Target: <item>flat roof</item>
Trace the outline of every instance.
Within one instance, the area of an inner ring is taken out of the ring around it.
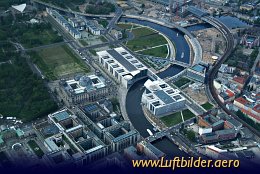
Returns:
[[[206,68],[204,66],[197,64],[198,65],[194,65],[191,69],[192,69],[198,72],[203,73]]]
[[[113,141],[113,142],[117,142],[122,140],[137,133],[135,130],[133,130],[129,131],[129,132],[114,138]]]
[[[70,117],[69,113],[67,111],[63,111],[61,112],[60,112],[56,114],[54,114],[54,116],[57,120],[58,122],[66,119]]]
[[[97,110],[98,109],[99,109],[97,105],[98,104],[91,104],[84,106],[83,109],[85,112],[92,112]]]
[[[132,64],[125,59],[125,57],[124,57],[116,51],[113,49],[109,50],[107,50],[108,53],[122,65],[130,72],[135,71],[138,69]]]
[[[169,104],[175,102],[175,100],[166,93],[164,92],[166,91],[160,90],[153,93],[155,94],[155,95],[166,104]]]

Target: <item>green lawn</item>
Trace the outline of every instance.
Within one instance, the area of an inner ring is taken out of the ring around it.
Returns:
[[[99,22],[98,23],[104,27],[105,28],[108,26],[109,22],[107,20],[101,19],[97,21]]]
[[[176,112],[176,113],[171,114],[160,118],[166,126],[170,127],[182,122],[181,112],[180,114],[180,112]]]
[[[50,27],[50,29],[45,28],[47,29],[42,30],[44,31],[30,30],[30,29],[26,31],[26,32],[19,36],[18,35],[18,40],[21,42],[24,47],[28,48],[35,47],[43,45],[45,45],[53,43],[60,42],[63,40],[62,37],[57,35],[57,32],[53,31]]]
[[[165,45],[158,47],[150,49],[149,49],[139,52],[138,53],[146,55],[154,56],[155,57],[159,57],[166,58],[168,54],[168,49],[166,45]]]
[[[104,36],[100,36],[100,38],[99,39],[103,42],[107,42],[107,40]]]
[[[187,120],[191,118],[195,117],[195,114],[194,114],[188,109],[182,111],[182,113],[185,121],[186,120]]]
[[[88,43],[83,39],[79,40],[79,42],[84,46],[88,46]]]
[[[28,144],[30,147],[39,158],[42,158],[44,154],[44,153],[37,143],[33,140],[29,140],[31,141],[28,141]]]
[[[206,103],[201,105],[205,110],[209,110],[213,108],[214,106],[208,102]]]
[[[97,54],[95,50],[94,49],[90,49],[89,52],[95,56],[97,56]]]
[[[167,44],[167,42],[165,38],[161,35],[157,34],[152,34],[154,35],[150,35],[133,39],[133,40],[128,41],[128,44],[127,42],[126,46],[133,51],[135,51],[145,49],[156,46],[160,45]]]
[[[186,84],[192,81],[190,81],[190,80],[184,77],[181,78],[175,82],[174,81],[174,85],[175,85],[180,88],[181,87]]]
[[[136,38],[142,37],[153,34],[157,33],[159,32],[155,32],[155,31],[151,29],[146,27],[141,27],[143,28],[134,28],[132,31],[132,32]]]
[[[142,28],[133,29],[132,32],[134,35],[134,39],[127,42],[126,46],[133,51],[141,50],[143,49],[147,49],[156,46],[167,44],[167,40],[161,35],[154,31],[146,27],[142,27]],[[158,49],[159,49],[161,48],[159,48],[154,51],[152,50],[146,52],[157,55],[162,56],[165,54],[161,55],[160,53],[157,53]],[[165,47],[164,49],[163,46],[160,51],[166,52]],[[167,52],[168,54],[168,49]]]
[[[131,29],[132,28],[132,24],[131,24],[120,23],[116,25],[122,29]]]
[[[58,46],[44,49],[37,52],[33,52],[30,56],[34,59],[33,60],[44,73],[46,77],[53,80],[61,77],[67,75],[76,74],[74,73],[84,72],[86,73],[90,71],[88,67],[84,64],[84,62],[77,57],[68,46],[64,45],[61,46]]]

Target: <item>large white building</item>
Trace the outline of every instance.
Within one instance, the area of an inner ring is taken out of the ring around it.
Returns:
[[[79,75],[74,77],[76,78],[67,80],[63,79],[60,82],[60,88],[64,95],[65,94],[67,100],[73,103],[90,102],[96,101],[104,98],[110,95],[115,95],[115,86],[110,83],[110,81],[106,81],[104,77],[102,76],[98,76],[94,74],[86,76],[87,75]]]
[[[163,116],[170,113],[175,112],[185,107],[185,102],[186,102],[185,98],[181,95],[180,96],[180,92],[178,89],[174,89],[171,87],[161,79],[158,78],[156,81],[148,80],[146,81],[144,85],[146,89],[142,96],[142,103],[146,106],[148,110],[156,116]]]
[[[117,79],[117,81],[121,83],[124,87],[128,88],[136,81],[145,77],[147,77],[147,72],[148,70],[146,66],[145,66],[136,58],[125,49],[121,47],[120,47],[112,49],[98,52],[97,53],[98,57],[99,55],[99,61],[102,66],[112,75]]]

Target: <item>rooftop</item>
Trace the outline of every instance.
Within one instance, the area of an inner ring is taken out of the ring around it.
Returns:
[[[203,66],[199,64],[195,64],[197,65],[194,65],[191,69],[201,73],[205,73],[204,72],[206,68],[206,67]]]
[[[162,101],[166,104],[169,104],[174,102],[176,101],[162,90],[160,90],[153,93]]]
[[[73,79],[69,80],[65,82],[65,86],[64,86],[67,90],[76,94],[80,94],[85,92],[89,92],[96,89],[102,88],[106,86],[105,83],[105,79],[101,76],[97,76],[93,74],[94,75],[90,75],[86,76],[87,75],[81,76],[77,76]]]
[[[233,78],[234,81],[243,85],[245,83],[246,79],[246,77],[242,77],[236,76]]]
[[[59,122],[66,119],[70,118],[70,114],[66,111],[68,110],[63,110],[63,111],[56,113],[53,114],[53,116],[56,120],[57,118],[58,123]]]
[[[132,71],[136,71],[137,69],[137,68],[123,57],[121,53],[120,55],[118,52],[113,49],[109,50],[106,51],[114,58],[122,65],[130,72]]]
[[[244,105],[248,104],[248,101],[242,97],[238,97],[240,98],[236,98],[235,101],[240,103]]]

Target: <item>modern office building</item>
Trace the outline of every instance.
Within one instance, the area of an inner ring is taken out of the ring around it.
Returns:
[[[47,8],[46,9],[47,13],[51,16],[62,26],[76,39],[80,39],[81,37],[81,33],[75,28],[61,15],[55,10],[54,10]]]
[[[107,80],[102,76],[93,74],[91,75],[78,75],[74,77],[74,79],[67,80],[63,79],[60,82],[60,88],[61,90],[65,95],[68,101],[72,103],[77,103],[86,102],[90,101],[91,102],[103,99],[107,96],[116,94],[115,89],[117,88],[111,83],[112,82]]]
[[[149,79],[145,82],[144,87],[145,85],[145,90],[142,96],[142,102],[149,111],[154,115],[159,117],[183,109],[185,106],[186,101],[184,97],[180,95],[180,91],[178,89],[174,89],[162,80],[160,79],[155,80],[157,81],[153,81]]]
[[[207,68],[205,65],[201,64],[197,64],[193,66],[192,67],[187,69],[187,76],[192,79],[199,82],[204,83],[205,79],[206,72]]]
[[[117,48],[111,49],[104,51],[96,52],[99,57],[99,61],[102,66],[113,76],[114,76],[116,80],[126,88],[128,88],[136,81],[141,79],[145,77],[147,77],[147,72],[148,70],[146,66],[145,66],[136,58],[125,49],[123,47],[119,47]]]
[[[105,31],[104,28],[100,26],[97,22],[97,21],[90,20],[86,20],[86,28],[88,31],[89,32],[93,34],[94,35],[100,35]]]
[[[79,29],[81,31],[86,29],[86,23],[84,19],[80,17],[77,17],[73,18],[69,18],[68,21],[73,27]]]

